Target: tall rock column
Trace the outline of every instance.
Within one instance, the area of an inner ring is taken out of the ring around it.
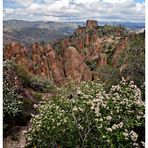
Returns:
[[[80,83],[82,81],[91,81],[92,79],[91,71],[89,69],[85,63],[83,58],[82,57],[76,49],[75,47],[71,46],[68,47],[68,48],[64,50],[64,57],[63,55],[65,68],[65,73],[68,79],[68,77],[69,77],[75,81],[76,82]]]

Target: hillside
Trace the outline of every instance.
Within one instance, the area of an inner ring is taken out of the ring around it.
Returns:
[[[41,146],[46,147],[50,145],[60,144],[61,146],[80,147],[101,146],[105,144],[107,148],[111,143],[114,146],[123,146],[130,147],[135,145],[132,134],[136,135],[137,144],[141,147],[144,140],[144,109],[145,91],[144,87],[145,77],[145,32],[139,33],[130,31],[120,25],[115,26],[111,25],[100,25],[96,20],[88,20],[84,26],[78,26],[75,30],[73,34],[62,39],[57,40],[51,43],[44,43],[36,42],[28,45],[24,45],[19,42],[14,41],[6,45],[4,49],[4,96],[6,100],[4,122],[6,123],[5,132],[6,138],[9,130],[13,133],[17,125],[22,126],[26,126],[30,120],[29,128],[31,126],[28,135],[28,142],[30,147],[41,145]],[[43,31],[48,32],[45,28],[42,30],[36,28],[36,33],[31,30],[27,31],[31,26],[23,25],[28,29],[24,31],[29,38],[30,34],[38,39],[45,38],[50,41],[50,35],[46,35]],[[131,139],[127,141],[127,132],[131,135]],[[9,110],[10,103],[14,108],[14,110]],[[58,36],[54,31],[49,33]],[[71,135],[78,135],[74,138],[71,138]],[[24,33],[18,35],[23,42],[21,37]],[[30,39],[25,39],[27,43]],[[98,145],[98,139],[100,139],[100,143]],[[18,94],[18,103],[16,100]],[[21,32],[24,30],[20,27]],[[20,109],[22,105],[24,109]],[[12,120],[14,124],[10,124]],[[127,127],[128,131],[124,131]],[[11,100],[7,101],[8,97]],[[101,128],[100,124],[104,125]],[[105,135],[105,140],[102,139]],[[10,116],[13,114],[17,116]],[[36,115],[31,116],[32,113]],[[11,91],[13,88],[13,94]],[[55,131],[57,129],[57,135]]]

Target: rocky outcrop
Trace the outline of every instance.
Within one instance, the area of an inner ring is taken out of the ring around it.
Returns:
[[[69,46],[70,42],[68,38],[67,38],[63,40],[62,43],[62,50],[63,50]]]
[[[85,27],[79,26],[78,27],[75,32],[76,35],[79,35],[83,33],[86,29]]]
[[[13,42],[9,44],[9,46],[8,44],[4,50],[4,59],[11,59],[13,58],[15,62],[17,62],[19,64],[27,65],[28,61],[27,63],[27,54],[26,56],[27,52],[27,49],[25,48],[20,44],[16,42]]]
[[[64,61],[65,71],[66,77],[70,77],[72,79],[76,82],[80,83],[82,81],[91,81],[92,79],[92,77],[91,72],[87,66],[84,62],[84,60],[77,50],[76,49],[75,47],[69,46],[68,48],[64,50],[64,57],[63,55]]]
[[[116,66],[116,65],[118,61],[119,56],[120,56],[123,51],[123,49],[126,47],[128,39],[127,37],[123,39],[122,39],[115,49],[114,52],[112,60],[113,65]]]
[[[53,49],[52,51],[48,52],[47,57],[49,63],[49,67],[51,71],[52,76],[52,80],[53,79],[55,83],[61,84],[64,80],[64,72],[63,68],[62,61],[61,61],[57,58],[55,53]]]
[[[96,29],[98,25],[96,20],[87,20],[86,25],[86,29],[91,30],[92,30]]]

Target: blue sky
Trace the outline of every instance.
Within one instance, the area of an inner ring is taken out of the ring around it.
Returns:
[[[140,2],[141,3],[145,1],[143,0],[136,0],[136,2]]]
[[[145,1],[143,0],[5,0],[3,1],[4,7],[3,11],[4,16],[4,20],[13,19],[33,20],[34,21],[42,20],[47,21],[82,21],[88,19],[95,19],[99,21],[121,21],[140,22],[144,22],[145,18]]]

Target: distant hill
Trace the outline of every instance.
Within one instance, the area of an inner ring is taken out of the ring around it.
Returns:
[[[5,45],[13,41],[18,41],[22,43],[23,44],[27,44],[37,42],[50,42],[67,37],[67,36],[71,35],[77,26],[77,24],[73,23],[54,22],[48,22],[38,21],[32,22],[20,20],[7,20],[9,21],[4,21],[3,27],[3,31],[4,45]]]

